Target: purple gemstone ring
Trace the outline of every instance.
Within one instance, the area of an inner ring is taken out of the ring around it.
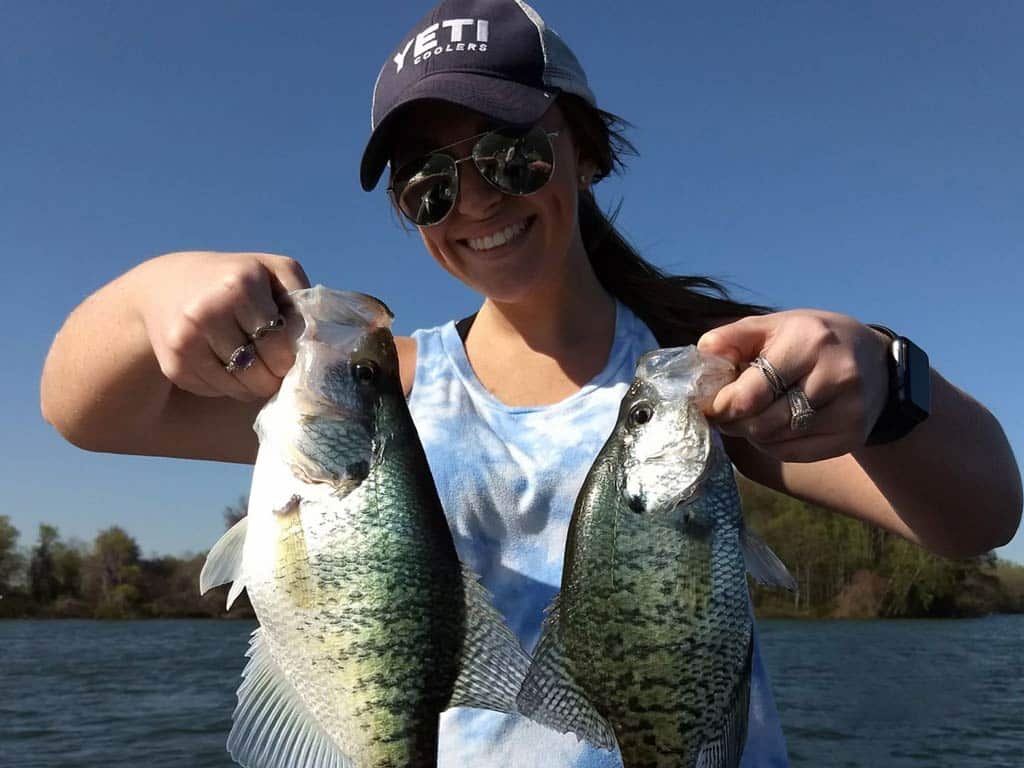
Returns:
[[[224,367],[227,372],[232,373],[250,368],[255,363],[257,355],[255,345],[251,342],[236,348],[232,353],[228,361]]]

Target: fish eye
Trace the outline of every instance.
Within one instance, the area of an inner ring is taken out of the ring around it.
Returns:
[[[635,426],[644,424],[650,421],[653,416],[653,409],[648,403],[641,403],[633,407],[629,414],[629,420],[630,424]]]
[[[352,363],[351,372],[354,379],[359,382],[366,383],[370,383],[376,378],[377,372],[377,366],[375,362],[371,360],[363,360]]]

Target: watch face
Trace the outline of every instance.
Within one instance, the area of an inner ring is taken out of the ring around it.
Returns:
[[[930,414],[930,367],[927,355],[920,347],[905,338],[901,338],[901,347],[898,359],[898,367],[901,383],[899,390],[901,411],[907,416],[917,422],[924,420]]]

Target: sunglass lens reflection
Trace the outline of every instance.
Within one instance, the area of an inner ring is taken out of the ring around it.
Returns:
[[[490,183],[504,192],[514,195],[526,195],[534,193],[544,186],[550,178],[553,168],[553,149],[550,141],[543,129],[535,128],[524,135],[509,129],[500,129],[487,134],[478,141],[473,150],[473,160],[481,175]]]
[[[394,187],[398,192],[398,204],[402,212],[416,224],[422,226],[439,222],[444,218],[453,206],[457,193],[455,165],[452,159],[444,155],[430,155],[424,161],[397,177],[394,182]]]

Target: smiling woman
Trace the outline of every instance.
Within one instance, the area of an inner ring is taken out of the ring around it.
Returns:
[[[933,371],[909,341],[833,312],[806,309],[777,312],[732,301],[708,278],[664,276],[630,247],[594,202],[593,186],[617,168],[626,144],[619,119],[600,109],[579,61],[532,7],[518,0],[446,0],[430,11],[386,56],[373,92],[373,129],[362,160],[361,183],[369,191],[387,171],[392,203],[418,229],[426,251],[444,270],[482,295],[478,313],[397,339],[402,383],[462,560],[478,573],[526,649],[539,638],[544,612],[560,583],[566,531],[582,480],[610,431],[640,355],[658,346],[693,344],[728,358],[743,371],[706,407],[733,464],[756,481],[884,528],[939,553],[968,556],[1001,545],[1014,534],[1021,512],[1020,476],[1000,425],[985,408]],[[53,344],[42,379],[43,413],[69,440],[92,450],[252,462],[258,446],[250,424],[294,361],[290,336],[272,331],[282,293],[309,285],[300,263],[278,254],[184,252],[152,258],[101,289],[73,312]],[[619,757],[514,716],[461,708],[442,717],[440,763],[444,766],[545,765],[576,768],[619,765]],[[755,633],[750,655],[751,687],[742,767],[786,765],[785,746]]]

